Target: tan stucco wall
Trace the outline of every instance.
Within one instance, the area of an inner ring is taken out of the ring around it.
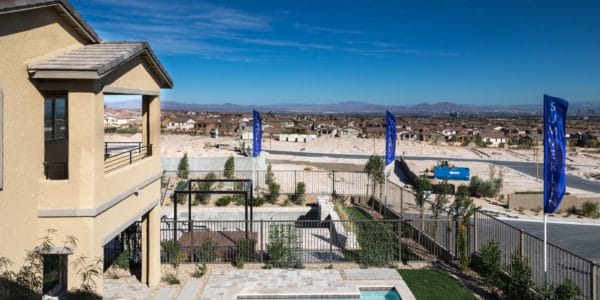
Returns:
[[[28,79],[27,62],[51,53],[61,53],[83,44],[73,33],[69,26],[56,14],[54,9],[47,8],[31,11],[0,15],[0,86],[3,90],[4,106],[4,137],[4,187],[0,194],[0,235],[2,239],[0,246],[0,256],[8,256],[17,266],[21,265],[24,255],[24,249],[29,249],[39,241],[37,211],[39,191],[39,182],[43,177],[43,99],[41,94]]]
[[[139,56],[126,63],[123,67],[123,71],[119,71],[113,72],[113,76],[107,76],[105,79],[104,85],[109,85],[115,87],[122,87],[153,91],[160,91],[160,87],[153,77],[151,72],[145,64],[144,60]],[[114,75],[118,75],[118,77],[114,76]]]
[[[154,144],[154,156],[108,174],[104,174],[104,133],[103,128],[104,96],[101,92],[103,85],[108,84],[124,88],[159,91],[159,87],[150,74],[142,59],[134,59],[110,76],[96,82],[86,81],[31,81],[28,76],[27,64],[68,51],[82,45],[81,41],[52,7],[10,14],[0,14],[0,86],[3,90],[4,106],[4,188],[0,193],[0,255],[12,260],[16,268],[20,267],[26,250],[36,246],[49,228],[57,230],[55,241],[59,245],[66,235],[74,235],[79,239],[78,246],[72,258],[82,255],[89,257],[98,257],[103,255],[102,243],[135,217],[152,207],[160,197],[160,181],[154,181],[140,188],[137,195],[123,194],[142,182],[160,173],[160,97],[152,97],[150,105],[151,135],[150,142]],[[46,180],[43,173],[44,149],[43,120],[43,96],[39,90],[68,90],[69,138],[69,180]],[[94,210],[111,200],[123,199],[96,216],[38,217],[40,210],[48,209],[53,210],[60,209],[69,213],[79,210]],[[76,286],[79,282],[73,269],[69,271],[69,287]]]

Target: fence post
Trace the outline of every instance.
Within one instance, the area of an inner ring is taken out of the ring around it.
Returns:
[[[294,170],[294,193],[296,196],[297,192],[297,170]]]
[[[261,250],[260,261],[263,262],[264,262],[264,234],[263,219],[261,219],[260,222],[260,252]]]
[[[337,172],[333,171],[332,172],[332,194],[336,195],[334,194],[336,194],[335,187],[335,173]]]
[[[450,246],[450,240],[452,228],[452,222],[448,214],[448,217],[446,227],[446,249],[448,252],[450,260],[452,259],[452,256]]]
[[[473,229],[474,234],[472,235],[474,235],[473,240],[474,238],[474,252],[477,252],[478,250],[479,237],[478,236],[478,220],[477,216],[478,214],[476,211],[474,214],[474,231]]]
[[[129,164],[132,164],[132,152],[134,151],[129,151]]]
[[[402,262],[402,218],[398,219],[398,248],[399,248],[398,252],[399,262]]]
[[[594,262],[590,262],[592,263],[592,272],[591,281],[592,279],[591,288],[592,286],[591,293],[591,299],[598,299],[598,274],[598,264],[597,266]]]
[[[333,260],[333,232],[334,234],[333,227],[333,222],[334,221],[330,220],[329,221],[330,238],[329,261],[332,262]]]
[[[522,228],[520,231],[520,239],[519,246],[520,256],[523,257],[525,256],[525,232]]]
[[[402,188],[400,188],[400,216],[402,220],[403,217],[403,201],[404,189]]]
[[[192,194],[190,193],[187,194],[188,202],[188,232],[192,232],[192,209]],[[192,189],[191,181],[188,181],[188,191],[191,191]]]

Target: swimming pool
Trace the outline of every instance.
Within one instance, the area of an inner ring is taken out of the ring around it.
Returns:
[[[325,296],[311,295],[292,295],[288,296],[274,295],[273,296],[265,295],[257,296],[259,295],[247,296],[238,296],[238,299],[254,299],[277,300],[401,300],[401,299],[397,291],[393,288],[392,289],[378,290],[361,290],[359,295],[346,295],[342,296],[330,295]]]

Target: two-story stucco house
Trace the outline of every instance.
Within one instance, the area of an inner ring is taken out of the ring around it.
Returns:
[[[102,42],[99,37],[66,0],[12,0],[0,2],[0,132],[0,257],[11,259],[14,268],[21,267],[26,250],[36,247],[49,228],[56,230],[56,249],[49,249],[46,259],[59,259],[61,263],[55,265],[60,278],[44,278],[45,287],[52,283],[59,288],[77,287],[80,281],[70,261],[82,255],[92,258],[103,258],[103,246],[137,220],[142,220],[142,281],[152,286],[160,281],[159,201],[161,185],[160,146],[160,89],[172,87],[173,82],[146,42]],[[105,154],[103,122],[105,95],[142,95],[143,137],[138,151],[115,156]],[[75,249],[60,249],[61,240],[70,234],[79,240]],[[97,290],[102,291],[102,283],[100,279]]]

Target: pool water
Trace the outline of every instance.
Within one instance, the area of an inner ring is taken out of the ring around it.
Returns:
[[[344,297],[328,297],[320,298],[317,296],[314,297],[310,296],[299,296],[296,298],[278,298],[266,297],[260,299],[277,300],[401,300],[399,295],[394,288],[393,290],[378,290],[360,291],[360,298]]]
[[[360,300],[401,300],[400,296],[399,295],[394,288],[393,290],[383,291],[361,291],[360,294]]]

